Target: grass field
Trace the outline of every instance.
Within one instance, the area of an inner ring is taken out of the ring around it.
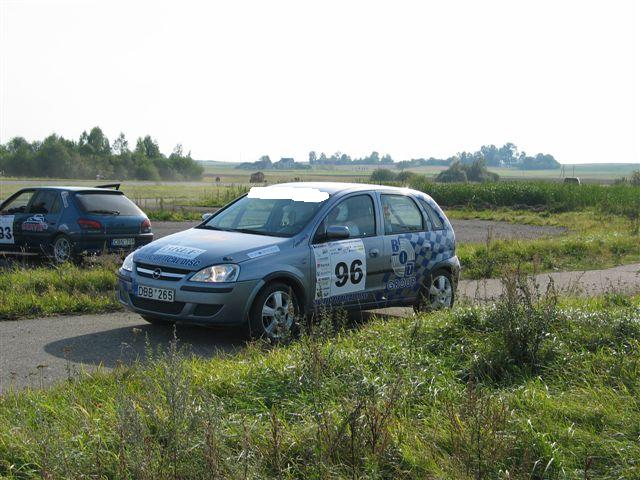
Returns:
[[[640,373],[640,300],[613,295],[587,301],[557,299],[552,293],[540,294],[513,280],[508,295],[492,306],[461,307],[456,310],[403,319],[375,319],[351,331],[327,316],[291,345],[270,346],[256,343],[234,355],[222,355],[209,360],[186,356],[174,342],[165,352],[149,352],[147,361],[106,373],[84,374],[50,390],[9,393],[0,398],[0,476],[7,478],[139,478],[143,479],[254,478],[535,479],[631,479],[640,476],[639,409]]]

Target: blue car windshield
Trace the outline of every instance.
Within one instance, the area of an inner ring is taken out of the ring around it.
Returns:
[[[199,228],[229,231],[236,231],[244,233],[273,236],[290,237],[300,232],[309,222],[320,208],[324,202],[314,202],[296,201],[289,199],[276,199],[252,198],[245,196],[218,213],[202,224]]]

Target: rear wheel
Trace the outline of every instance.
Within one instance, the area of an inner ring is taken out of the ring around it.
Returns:
[[[264,337],[277,341],[289,336],[295,324],[296,318],[300,312],[298,301],[292,288],[284,283],[274,282],[266,286],[257,296],[252,306],[248,325],[250,336],[255,338]]]
[[[421,289],[418,300],[414,306],[416,312],[430,311],[448,308],[452,308],[455,300],[455,292],[451,273],[446,270],[436,270],[427,280]]]
[[[54,239],[52,248],[53,258],[56,263],[61,264],[73,260],[74,257],[73,244],[71,240],[68,236],[64,235],[60,235]]]

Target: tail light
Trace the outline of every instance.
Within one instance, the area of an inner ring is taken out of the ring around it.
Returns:
[[[151,223],[149,219],[144,219],[141,224],[140,227],[141,234],[142,233],[150,233],[151,231]]]
[[[102,229],[102,225],[99,221],[81,218],[76,221],[82,230],[93,231],[101,231]]]

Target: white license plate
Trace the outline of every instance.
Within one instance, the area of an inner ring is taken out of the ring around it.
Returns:
[[[167,302],[174,302],[174,289],[169,289],[161,288],[142,285],[138,285],[137,288],[136,296],[144,298],[152,299]]]
[[[132,246],[136,243],[134,238],[114,238],[116,239],[112,239],[112,245],[115,246]]]

